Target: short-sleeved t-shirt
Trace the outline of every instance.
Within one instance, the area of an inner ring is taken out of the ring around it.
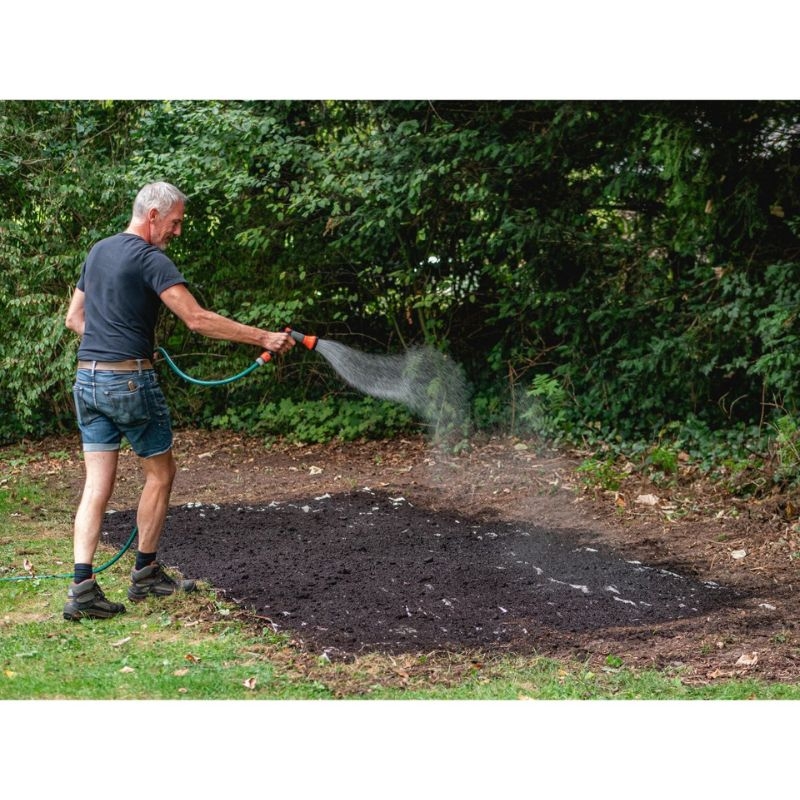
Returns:
[[[116,361],[134,358],[153,358],[155,329],[161,304],[160,294],[168,288],[186,281],[171,259],[162,251],[135,234],[121,233],[102,240],[94,245],[83,264],[77,288],[85,293],[85,327],[77,357],[82,360]]]

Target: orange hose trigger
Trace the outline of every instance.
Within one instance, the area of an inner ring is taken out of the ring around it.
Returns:
[[[294,340],[304,345],[307,349],[312,350],[317,346],[318,341],[318,337],[313,335],[305,335],[289,327],[285,328],[285,332],[290,334]]]

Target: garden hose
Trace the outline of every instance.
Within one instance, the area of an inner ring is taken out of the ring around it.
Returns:
[[[203,380],[194,378],[179,369],[167,352],[161,347],[156,348],[164,357],[168,364],[177,375],[188,382],[196,385],[209,386],[216,386],[229,384],[247,376],[257,368],[271,360],[274,354],[270,351],[265,351],[248,367],[237,374],[224,379],[210,380]]]
[[[21,576],[0,577],[0,582],[6,582],[27,580],[48,579],[67,579],[76,577],[74,573],[65,573],[63,574],[37,575],[33,574],[29,574]],[[92,574],[97,574],[105,570],[117,562],[130,547],[138,531],[138,527],[134,526],[129,538],[125,544],[114,557],[104,564],[92,570]]]

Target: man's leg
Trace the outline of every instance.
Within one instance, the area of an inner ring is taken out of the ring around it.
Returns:
[[[83,618],[107,618],[126,611],[124,605],[108,601],[92,575],[92,566],[107,505],[114,489],[118,459],[118,450],[108,451],[89,451],[84,453],[85,467],[85,481],[82,496],[74,520],[74,543],[75,578],[68,591],[68,600],[64,607],[63,615],[65,619],[78,621]]]
[[[176,581],[166,574],[156,559],[157,551],[169,505],[173,482],[177,469],[172,451],[168,452],[147,458],[142,461],[145,478],[145,483],[137,511],[138,545],[135,568],[132,573],[128,596],[133,601],[143,601],[148,595],[165,596],[181,591],[194,591],[196,582],[189,580]]]
[[[177,469],[172,450],[142,460],[145,482],[137,512],[138,540],[138,549],[145,553],[155,553],[158,547],[169,504],[173,483]]]
[[[85,481],[82,496],[76,514],[74,525],[74,562],[82,564],[92,564],[95,554],[107,505],[113,492],[115,482],[119,451],[84,452],[85,468]]]

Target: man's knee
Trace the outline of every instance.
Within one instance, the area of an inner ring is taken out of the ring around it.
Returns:
[[[169,452],[143,460],[146,480],[165,488],[171,488],[173,482],[177,472],[177,465],[175,460],[171,451]]]

